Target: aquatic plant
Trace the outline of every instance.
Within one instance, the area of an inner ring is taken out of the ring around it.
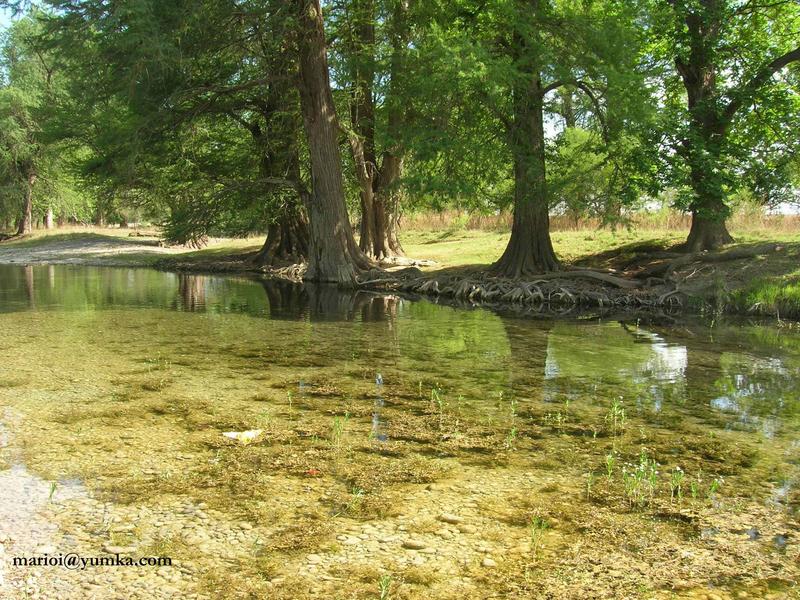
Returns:
[[[345,413],[344,417],[336,416],[333,419],[331,435],[331,443],[337,451],[341,449],[346,426],[349,419],[349,413]]]
[[[534,515],[531,519],[529,525],[529,533],[531,544],[531,551],[534,557],[537,558],[541,549],[544,533],[549,527],[549,525],[545,519],[538,515]]]
[[[354,486],[351,491],[350,498],[346,506],[346,510],[349,514],[353,514],[357,513],[362,503],[365,494],[365,490],[356,486]]]
[[[626,423],[626,414],[621,397],[613,400],[608,412],[605,417],[605,421],[610,425],[612,435],[616,436],[620,432],[624,430]]]
[[[625,493],[631,507],[635,506],[642,507],[651,503],[655,494],[658,483],[658,464],[655,460],[648,457],[645,449],[642,449],[638,464],[634,465],[629,463],[622,467],[622,475]]]
[[[556,411],[555,413],[547,413],[544,417],[544,424],[560,432],[563,432],[567,419],[566,415],[560,411]]]
[[[697,481],[691,481],[690,484],[690,492],[692,499],[696,500],[699,494],[699,485]]]
[[[443,429],[444,413],[446,405],[446,402],[444,398],[443,390],[437,386],[431,389],[431,406],[438,412],[439,422],[439,427],[440,433]]]
[[[517,437],[517,428],[512,426],[506,437],[505,442],[505,447],[507,450],[511,450],[514,448],[514,444]]]
[[[516,426],[517,413],[516,409],[517,405],[517,401],[513,398],[510,403],[510,428],[508,434],[506,435],[505,446],[508,451],[514,448],[514,444],[518,435],[518,430]]]
[[[258,415],[259,422],[262,428],[268,429],[270,427],[272,420],[272,413],[270,409],[263,409]]]
[[[724,477],[715,477],[712,481],[710,485],[707,493],[707,497],[713,500],[717,492],[723,483],[724,481]]]
[[[379,587],[379,596],[380,600],[390,600],[390,590],[392,582],[392,578],[390,574],[384,574],[380,579],[378,583]]]
[[[156,370],[169,370],[171,367],[171,361],[159,354],[154,357],[147,357],[144,361],[147,366],[148,373]]]
[[[669,482],[670,488],[670,501],[673,502],[677,496],[679,504],[682,500],[682,485],[685,474],[679,465],[671,473]]]
[[[432,407],[437,408],[441,412],[443,409],[444,405],[443,390],[437,386],[431,388],[430,397]]]
[[[596,476],[594,472],[590,472],[587,474],[586,487],[586,493],[587,501],[591,496],[591,491],[594,484],[596,480]]]
[[[612,482],[614,470],[617,460],[613,452],[608,452],[610,453],[605,456],[606,477],[608,483]]]

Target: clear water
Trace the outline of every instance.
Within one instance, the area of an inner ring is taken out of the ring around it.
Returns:
[[[800,456],[800,336],[797,329],[748,322],[705,324],[534,319],[374,295],[239,278],[172,274],[143,269],[0,266],[0,533],[5,563],[0,575],[0,597],[78,597],[383,597],[589,597],[793,597],[798,574],[798,460]],[[110,547],[138,556],[172,556],[173,568],[21,569],[11,566],[9,557],[45,551],[102,555]],[[248,445],[221,434],[256,430]]]

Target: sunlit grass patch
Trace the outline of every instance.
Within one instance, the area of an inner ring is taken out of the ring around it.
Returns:
[[[733,301],[740,309],[760,314],[771,314],[788,318],[800,318],[800,270],[787,275],[757,279],[744,289],[734,293]]]

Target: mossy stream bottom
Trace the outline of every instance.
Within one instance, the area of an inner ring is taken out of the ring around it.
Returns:
[[[348,295],[240,279],[176,275],[145,270],[62,267],[0,267],[0,598],[797,598],[800,533],[797,520],[800,405],[800,337],[796,329],[748,323],[668,326],[592,319],[566,321],[513,317],[370,295]],[[11,557],[71,552],[82,555],[171,556],[172,567],[14,568]],[[222,434],[255,431],[245,442]]]

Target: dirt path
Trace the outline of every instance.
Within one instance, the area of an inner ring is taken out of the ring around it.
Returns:
[[[51,236],[43,240],[35,238],[29,241],[0,244],[0,264],[70,264],[116,266],[147,266],[159,256],[186,252],[179,248],[160,247],[157,238],[137,237],[133,238],[109,235],[89,234],[66,234],[57,236]]]

